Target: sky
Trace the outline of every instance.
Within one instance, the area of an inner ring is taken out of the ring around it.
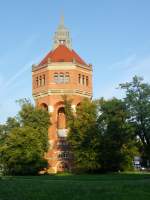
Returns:
[[[73,49],[88,63],[93,64],[93,98],[98,98],[103,97],[107,99],[114,97],[122,98],[123,94],[121,90],[117,89],[119,83],[123,83],[131,80],[134,75],[142,76],[145,82],[150,83],[150,0],[60,0],[0,0],[0,123],[4,123],[9,116],[15,116],[19,110],[19,106],[15,101],[23,98],[30,98],[33,102],[32,93],[31,70],[32,64],[36,64],[40,62],[43,57],[51,50],[53,42],[53,36],[59,23],[62,12],[65,19],[65,25],[70,31],[73,43]]]

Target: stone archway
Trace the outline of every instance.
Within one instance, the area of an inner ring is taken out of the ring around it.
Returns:
[[[76,110],[80,110],[81,104],[81,102],[79,102],[76,106]]]
[[[66,119],[65,110],[63,106],[59,107],[59,108],[57,112],[57,133],[59,137],[63,137],[63,138],[67,136],[67,126]]]
[[[47,111],[48,111],[48,105],[45,103],[41,103],[39,107]]]
[[[61,163],[58,163],[57,168],[57,172],[60,172],[69,171],[69,167],[67,163],[63,162],[59,162]]]
[[[81,102],[79,102],[76,106],[76,107],[80,107],[81,106]]]
[[[60,107],[58,110],[57,117],[57,128],[60,129],[66,129],[66,120],[65,111],[64,107]]]

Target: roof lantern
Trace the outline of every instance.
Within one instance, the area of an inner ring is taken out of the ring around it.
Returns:
[[[69,48],[70,50],[72,47],[72,42],[70,36],[69,30],[65,27],[64,22],[64,17],[62,14],[60,21],[60,23],[55,33],[54,38],[53,49],[55,49],[61,44],[62,44]]]

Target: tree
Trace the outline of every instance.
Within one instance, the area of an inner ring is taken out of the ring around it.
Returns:
[[[48,145],[48,129],[51,124],[50,121],[50,116],[48,112],[44,109],[36,107],[34,107],[30,100],[24,99],[20,100],[19,99],[19,103],[21,107],[21,109],[18,114],[18,120],[20,124],[20,126],[24,127],[25,126],[31,127],[37,130],[37,133],[36,138],[37,136],[43,145],[43,148],[46,152],[47,151]]]
[[[137,152],[134,130],[134,126],[127,121],[128,117],[128,112],[126,106],[124,102],[115,98],[107,101],[103,99],[92,101],[85,99],[77,109],[75,114],[73,116],[69,121],[69,129],[68,140],[73,154],[74,162],[75,169],[79,171],[98,171],[96,170],[107,171],[130,170],[133,166],[133,160],[134,156]]]
[[[69,126],[69,122],[72,122],[74,120],[74,116],[73,111],[71,105],[73,100],[68,98],[68,96],[67,95],[63,95],[62,97],[65,107],[64,106],[66,119],[67,127]]]
[[[143,145],[144,156],[145,158],[150,160],[150,85],[146,83],[143,83],[143,78],[136,76],[134,76],[132,81],[122,84],[120,84],[120,88],[125,90],[126,94],[126,96],[124,99],[125,102],[127,107],[130,114],[129,118],[130,122],[134,123],[134,124],[136,128],[136,134],[140,139],[141,140]]]
[[[44,153],[45,151],[43,149],[42,144],[37,136],[38,133],[37,130],[31,127],[23,127],[19,128],[14,128],[10,134],[9,134],[1,148],[1,151],[2,161],[5,171],[5,173],[13,175],[17,175],[17,174],[21,175],[30,174],[35,174],[42,168],[48,166],[46,165],[46,161],[44,158]]]
[[[35,108],[30,101],[25,99],[20,101],[21,109],[19,112],[17,117],[12,119],[7,120],[5,127],[2,127],[3,131],[7,133],[0,147],[1,163],[4,165],[5,173],[10,174],[35,174],[41,169],[45,167],[47,162],[44,158],[44,154],[48,148],[48,128],[50,124],[50,117],[47,111],[43,110],[44,109]]]
[[[74,166],[76,171],[91,171],[95,170],[99,168],[97,146],[99,145],[100,139],[97,124],[97,108],[95,103],[90,101],[89,99],[84,99],[79,107],[77,107],[74,117],[69,118],[69,130],[68,139],[67,137],[73,156],[74,162]]]
[[[16,118],[15,117],[13,118],[14,117],[9,117],[6,122],[5,124],[0,124],[0,143],[1,145],[4,141],[6,137],[12,129],[20,126],[20,125]]]
[[[132,163],[134,155],[136,151],[134,136],[134,130],[132,125],[127,121],[128,113],[125,105],[122,101],[115,98],[111,99],[113,100],[107,100],[101,99],[99,105],[99,109],[100,115],[98,119],[99,127],[101,134],[100,156],[99,157],[102,171],[115,171],[122,170],[120,171],[128,170],[132,169]]]

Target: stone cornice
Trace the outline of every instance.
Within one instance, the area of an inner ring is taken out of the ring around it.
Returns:
[[[47,96],[56,95],[78,95],[90,98],[92,97],[92,92],[89,92],[77,89],[73,90],[65,89],[50,89],[47,91],[42,91],[37,93],[33,93],[34,100],[35,99],[36,99]]]
[[[44,68],[47,68],[48,70],[63,69],[76,69],[77,67],[91,71],[92,71],[92,65],[87,65],[89,66],[85,65],[82,65],[76,62],[51,62],[49,63],[41,66],[37,65],[32,65],[32,72],[34,72]]]

